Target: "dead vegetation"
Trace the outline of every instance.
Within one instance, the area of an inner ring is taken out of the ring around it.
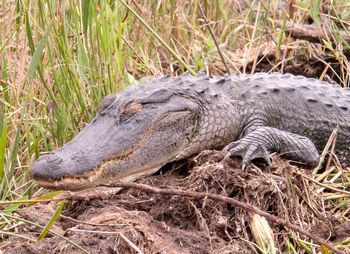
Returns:
[[[57,222],[52,231],[69,238],[90,253],[259,253],[253,241],[250,223],[254,213],[242,207],[225,202],[202,197],[192,198],[185,195],[173,195],[132,188],[122,190],[119,195],[89,199],[87,193],[81,197],[87,199],[74,201]],[[217,195],[228,197],[267,212],[306,231],[311,233],[313,237],[331,240],[334,245],[349,237],[349,222],[331,212],[334,205],[333,200],[325,200],[318,192],[321,187],[302,176],[310,174],[308,170],[301,170],[274,156],[274,168],[266,168],[262,171],[253,165],[247,172],[243,172],[236,160],[224,161],[221,152],[205,151],[193,160],[194,168],[185,163],[165,169],[161,175],[152,176],[138,181],[149,186],[184,191]],[[17,238],[11,238],[3,242],[1,246],[5,253],[50,253],[54,252],[77,253],[82,252],[57,235],[50,235],[42,241],[36,243]],[[301,233],[291,229],[287,226],[270,220],[276,250],[288,250],[288,243],[298,246],[304,238],[306,243],[311,240]],[[41,203],[18,212],[21,217],[40,224],[45,224],[53,213],[55,202],[47,204]],[[17,232],[34,240],[40,231],[25,224],[16,226]],[[314,248],[310,245],[310,251]]]
[[[91,253],[259,253],[253,240],[250,223],[254,213],[247,209],[230,203],[202,197],[192,198],[185,195],[173,195],[132,188],[122,190],[120,194],[107,198],[90,198],[86,191],[83,196],[86,200],[73,201],[54,226],[53,231],[70,239]],[[161,175],[152,176],[137,182],[158,188],[217,195],[239,200],[244,204],[255,207],[312,234],[313,240],[319,238],[337,245],[349,236],[349,222],[344,221],[336,212],[332,214],[333,200],[325,200],[319,192],[321,187],[308,180],[309,170],[302,170],[274,156],[274,168],[264,168],[263,171],[253,165],[246,173],[240,169],[240,163],[235,160],[223,161],[222,152],[205,151],[193,160],[194,166],[184,162],[165,169]],[[18,238],[10,238],[1,245],[6,253],[35,253],[50,252],[81,253],[76,247],[69,244],[59,236],[49,235],[43,241],[30,243]],[[310,238],[282,224],[267,218],[273,231],[273,239],[277,250],[288,252],[288,243],[297,246],[304,242],[312,251],[318,244],[311,244]],[[55,202],[47,204],[39,203],[18,213],[21,217],[44,225],[53,213]],[[40,232],[24,224],[17,226],[18,232],[33,239]]]
[[[95,33],[93,24],[88,24],[87,31],[95,36],[90,39],[82,36],[84,28],[80,26],[80,5],[57,4],[53,1],[41,1],[42,11],[37,5],[29,6],[26,1],[18,1],[21,8],[17,9],[15,1],[3,1],[0,19],[1,29],[0,44],[1,94],[0,103],[8,124],[5,163],[0,170],[2,189],[0,244],[0,252],[7,253],[243,253],[260,253],[252,233],[252,212],[242,207],[208,198],[192,198],[182,195],[158,194],[140,189],[129,188],[114,196],[98,193],[81,193],[79,200],[67,202],[64,210],[44,240],[36,241],[55,212],[57,202],[42,202],[31,206],[22,200],[30,197],[50,200],[54,195],[38,189],[29,179],[27,174],[31,160],[41,151],[50,150],[69,140],[94,114],[102,95],[115,92],[124,85],[147,76],[165,74],[176,75],[186,70],[167,49],[146,30],[143,25],[120,5],[113,8],[102,3],[92,3],[97,23],[108,27],[108,35]],[[319,10],[316,1],[288,1],[281,6],[281,1],[203,1],[203,9],[209,21],[205,22],[194,1],[145,1],[127,2],[194,71],[206,71],[213,76],[228,73],[206,26],[211,27],[231,73],[278,72],[302,75],[349,86],[349,5],[347,1],[321,1]],[[349,170],[336,163],[317,172],[295,167],[275,157],[274,169],[252,166],[248,172],[242,172],[238,161],[223,162],[219,152],[204,152],[192,162],[168,165],[160,174],[137,181],[149,186],[217,195],[234,199],[257,208],[292,224],[331,244],[340,251],[348,251],[350,233]],[[273,232],[273,245],[277,253],[330,253],[326,247],[321,247],[314,239],[273,220],[267,220]],[[32,78],[27,71],[33,64],[32,57],[47,32],[48,39]],[[103,7],[113,15],[104,17]],[[77,15],[77,24],[68,19]],[[103,41],[112,42],[113,51]],[[52,21],[54,30],[47,30]],[[107,22],[98,20],[101,15]],[[70,32],[63,35],[64,28]]]

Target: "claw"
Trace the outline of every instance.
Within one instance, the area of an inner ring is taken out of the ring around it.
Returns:
[[[251,161],[257,158],[261,158],[264,159],[269,166],[273,166],[272,165],[269,153],[267,149],[262,145],[249,142],[245,142],[244,140],[239,140],[234,142],[233,142],[226,146],[226,147],[222,150],[227,152],[225,159],[230,158],[233,156],[239,156],[243,158],[242,167],[242,169],[244,172]]]
[[[227,157],[238,156],[243,157],[243,162],[242,169],[245,169],[253,159],[260,158],[264,159],[270,167],[272,165],[270,157],[270,152],[273,151],[286,155],[290,158],[297,161],[304,162],[309,165],[313,165],[317,164],[319,157],[318,151],[313,143],[309,138],[292,133],[284,131],[271,127],[266,126],[264,127],[259,127],[248,133],[240,139],[229,144],[223,149],[228,153]]]

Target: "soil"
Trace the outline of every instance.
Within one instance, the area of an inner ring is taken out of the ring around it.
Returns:
[[[56,222],[52,231],[69,239],[91,253],[237,253],[259,253],[252,236],[250,225],[252,214],[241,208],[224,203],[207,199],[193,199],[181,196],[155,194],[135,189],[124,189],[117,194],[109,197],[72,201],[66,207],[62,215]],[[350,226],[328,215],[324,208],[330,205],[314,191],[318,186],[311,185],[295,171],[310,175],[310,170],[298,168],[277,157],[273,157],[273,167],[268,167],[262,163],[250,166],[247,171],[242,171],[239,159],[226,160],[220,151],[204,151],[199,155],[189,160],[167,165],[158,174],[141,179],[137,182],[160,188],[172,188],[218,194],[238,199],[296,224],[316,235],[329,239],[333,242],[337,242],[347,237],[350,233]],[[50,233],[42,241],[34,242],[15,237],[8,238],[0,244],[0,249],[5,253],[21,254],[28,253],[84,253],[61,237]],[[52,202],[25,207],[19,212],[21,217],[44,226],[54,213],[56,203]],[[269,222],[274,234],[275,245],[281,254],[289,241],[298,246],[293,240],[298,235],[285,227]],[[17,225],[17,232],[34,240],[40,235],[40,229],[24,224]],[[299,234],[300,239],[310,240]]]

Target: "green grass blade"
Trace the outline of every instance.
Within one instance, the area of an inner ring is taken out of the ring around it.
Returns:
[[[16,133],[15,140],[10,153],[10,160],[9,171],[8,178],[11,179],[14,173],[14,169],[16,161],[16,157],[18,153],[19,149],[20,136],[20,132],[18,128],[17,127]]]
[[[7,45],[15,33],[17,31],[13,31],[8,37],[3,44],[2,46],[1,44],[0,51],[0,55],[1,55],[4,49]]]
[[[0,79],[0,88],[2,87],[3,98],[6,102],[10,104],[10,100],[9,89],[10,91],[9,84],[5,81],[7,81],[9,77],[9,73],[8,60],[6,56],[7,55],[3,55],[2,62],[2,69],[0,75],[1,77],[2,75],[2,79]],[[1,66],[1,62],[0,64]],[[1,128],[0,130],[1,132]]]
[[[36,200],[47,200],[51,199],[56,196],[63,193],[65,191],[52,191],[47,193],[46,193],[42,195],[41,196],[36,198]],[[32,204],[35,204],[33,201]]]
[[[8,205],[5,209],[4,208],[2,212],[6,214],[12,214],[12,212],[17,210],[19,207],[23,205],[23,203],[17,202],[19,203],[15,203]],[[29,197],[25,196],[23,196],[19,198],[15,201],[17,201],[25,200]]]
[[[55,212],[45,227],[41,233],[38,238],[38,241],[43,240],[51,228],[52,226],[58,218],[64,206],[65,202],[58,202],[58,206]]]
[[[320,21],[319,16],[321,9],[321,0],[312,0],[311,3],[311,10],[310,15],[314,22],[316,26],[320,26]]]
[[[89,21],[90,17],[90,7],[91,1],[89,0],[85,0],[87,1],[82,1],[82,15],[83,31],[84,35],[86,35],[88,28]]]
[[[34,78],[36,70],[37,70],[39,64],[40,64],[44,48],[45,48],[48,38],[49,33],[51,29],[52,25],[49,25],[46,30],[44,37],[40,40],[37,47],[34,52],[31,62],[29,66],[28,73],[28,77],[31,81]]]
[[[286,14],[283,21],[283,25],[282,25],[278,34],[277,41],[277,46],[278,50],[281,50],[281,46],[283,41],[283,37],[284,35],[285,29],[287,18]]]
[[[34,54],[35,48],[33,38],[32,32],[30,27],[30,23],[28,13],[25,16],[25,23],[26,33],[28,41],[29,46],[31,50],[31,53]]]
[[[3,181],[5,173],[5,164],[4,166],[6,152],[7,138],[7,124],[5,120],[1,119],[1,127],[2,125],[0,136],[0,180]]]

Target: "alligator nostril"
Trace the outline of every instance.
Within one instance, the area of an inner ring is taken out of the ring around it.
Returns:
[[[49,154],[46,159],[47,162],[50,163],[57,163],[57,164],[61,162],[63,159],[58,156],[54,154]]]

